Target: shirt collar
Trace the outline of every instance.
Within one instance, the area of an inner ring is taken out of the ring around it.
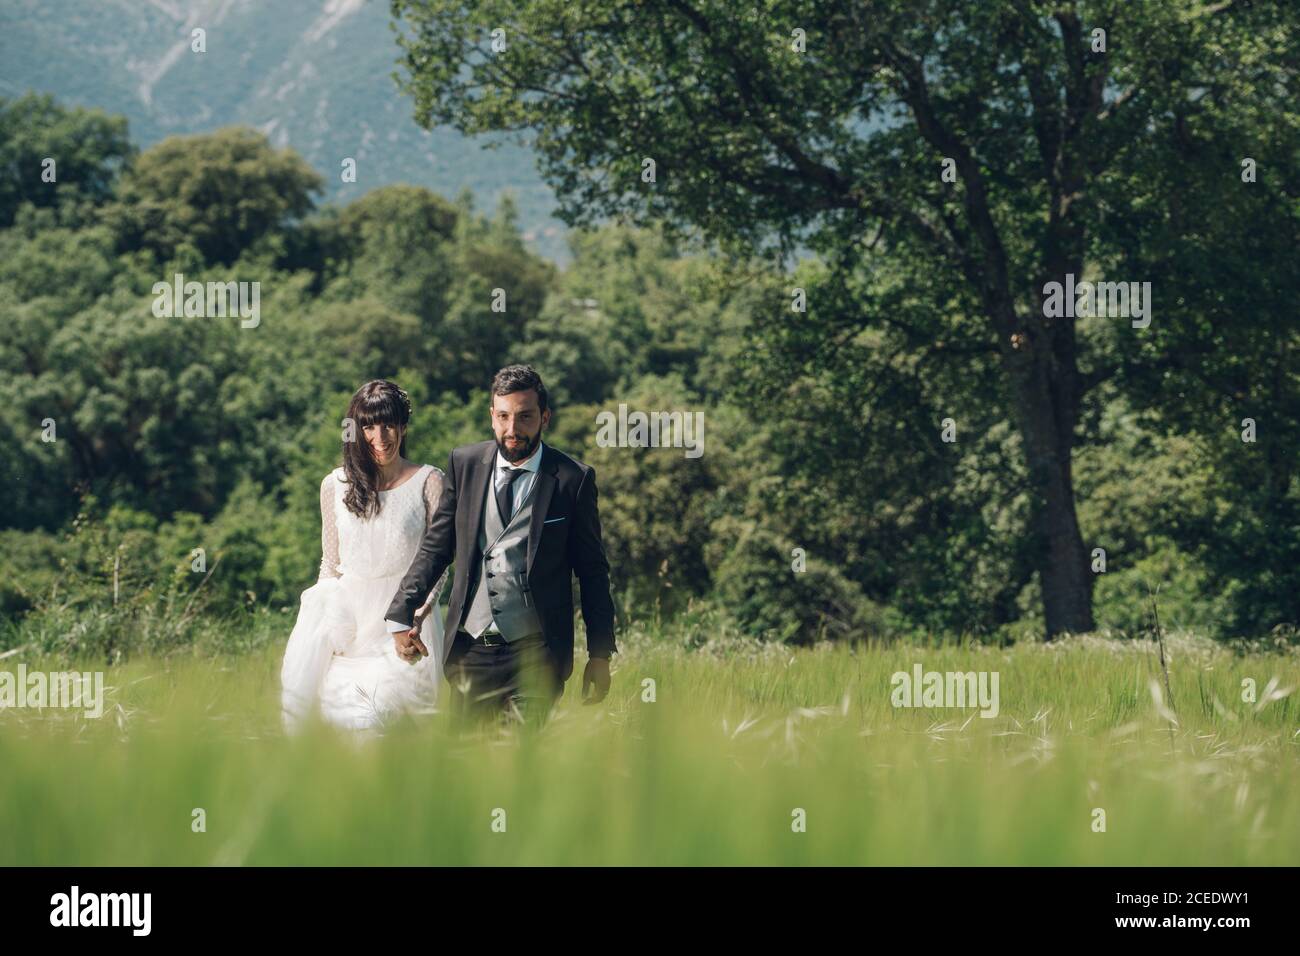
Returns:
[[[539,471],[541,461],[545,448],[544,442],[539,442],[538,448],[525,464],[519,465],[508,462],[501,453],[499,447],[496,455],[495,468],[510,468],[528,471],[535,474]]]

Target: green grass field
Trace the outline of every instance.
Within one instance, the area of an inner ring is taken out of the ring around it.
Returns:
[[[141,659],[108,669],[109,705],[97,721],[63,710],[0,709],[0,864],[94,865],[441,864],[765,864],[1294,865],[1300,862],[1300,706],[1300,656],[1286,650],[1240,655],[1185,637],[1168,642],[1176,727],[1150,687],[1161,676],[1154,645],[1087,638],[1001,650],[976,646],[792,649],[741,642],[687,650],[681,643],[636,632],[622,639],[610,698],[595,708],[577,704],[582,657],[555,718],[536,736],[502,728],[469,733],[448,728],[442,715],[414,719],[378,737],[358,740],[324,730],[286,740],[277,723],[279,647],[272,643],[237,657]],[[933,671],[997,671],[1001,713],[986,719],[974,711],[891,707],[891,674],[918,663]],[[1243,678],[1257,683],[1257,702],[1242,702]],[[205,811],[206,831],[193,830],[194,809]],[[643,700],[645,679],[654,680],[654,703]],[[1094,831],[1097,807],[1105,812],[1105,832]]]

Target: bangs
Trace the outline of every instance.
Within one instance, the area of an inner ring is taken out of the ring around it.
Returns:
[[[374,393],[363,400],[356,416],[356,423],[362,428],[376,424],[401,425],[407,422],[406,409],[394,393],[386,390]]]

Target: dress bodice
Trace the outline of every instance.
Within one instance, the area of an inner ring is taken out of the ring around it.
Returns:
[[[332,473],[334,489],[333,514],[338,546],[338,570],[344,575],[365,578],[387,577],[404,574],[415,557],[428,524],[430,509],[441,489],[441,471],[426,463],[404,483],[390,490],[378,492],[382,505],[378,514],[363,520],[348,510],[343,500],[347,488],[345,472],[339,467]],[[428,485],[435,485],[431,504],[427,499]]]

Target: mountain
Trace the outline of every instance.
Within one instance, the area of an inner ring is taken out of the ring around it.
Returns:
[[[325,201],[344,203],[378,186],[401,181],[425,186],[451,199],[465,187],[473,192],[477,208],[493,209],[504,190],[513,192],[525,241],[537,253],[562,264],[569,259],[563,224],[553,217],[554,195],[539,177],[531,151],[503,136],[466,138],[450,127],[424,131],[413,122],[410,101],[398,93],[393,77],[399,54],[386,3],[376,0],[6,0],[0,7],[0,96],[13,97],[31,91],[54,94],[63,104],[97,107],[128,117],[133,141],[144,148],[169,135],[200,133],[236,123],[261,129],[276,146],[291,146],[326,177]],[[342,161],[349,157],[357,160],[357,183],[341,180]],[[191,51],[191,32],[197,27],[206,31],[206,53]]]

